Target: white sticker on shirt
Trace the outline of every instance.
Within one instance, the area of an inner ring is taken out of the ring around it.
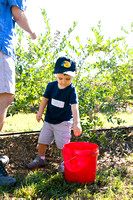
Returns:
[[[64,108],[64,106],[65,102],[58,100],[56,100],[52,98],[51,103],[52,105],[60,108]]]

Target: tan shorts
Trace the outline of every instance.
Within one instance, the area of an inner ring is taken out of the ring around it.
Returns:
[[[15,94],[15,63],[13,59],[9,56],[5,54],[1,51],[0,52],[0,93],[8,93]]]
[[[55,139],[56,144],[58,149],[63,149],[64,144],[68,143],[70,142],[71,134],[72,122],[69,122],[65,121],[59,124],[51,124],[45,121],[40,133],[38,141],[38,143],[43,144],[45,144],[50,145]]]

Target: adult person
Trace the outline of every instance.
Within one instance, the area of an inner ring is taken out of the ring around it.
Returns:
[[[25,14],[26,4],[26,0],[0,0],[0,133],[2,130],[3,124],[5,119],[8,107],[12,102],[14,100],[15,88],[15,52],[14,48],[15,28],[15,23],[16,23],[24,30],[29,33],[31,39],[36,39],[37,37],[35,33],[32,30]],[[9,184],[11,185],[15,183],[16,179],[9,176],[5,170],[4,166],[8,163],[8,157],[4,156],[6,157],[1,156],[0,159],[0,185],[4,186]]]

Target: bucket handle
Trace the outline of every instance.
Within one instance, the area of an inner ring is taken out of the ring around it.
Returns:
[[[70,159],[63,163],[65,164],[69,162],[75,158],[76,157],[78,156],[74,156],[74,157]]]
[[[69,162],[75,158],[80,156],[80,155],[77,156],[75,156],[68,160],[63,163],[65,164]],[[86,155],[84,156],[97,155],[99,154],[99,149],[97,152],[89,154],[90,155]],[[82,156],[84,155],[81,155],[81,157]]]

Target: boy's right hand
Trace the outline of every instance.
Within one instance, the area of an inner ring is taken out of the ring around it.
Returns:
[[[39,123],[42,118],[42,114],[40,113],[39,113],[39,110],[36,115],[36,119]]]

